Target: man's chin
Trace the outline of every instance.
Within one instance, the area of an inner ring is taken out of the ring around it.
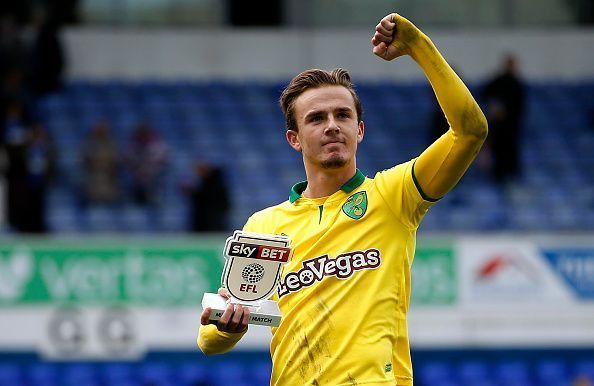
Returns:
[[[333,157],[328,159],[321,162],[321,167],[324,169],[338,169],[343,167],[347,164],[347,160],[345,158],[341,157]]]

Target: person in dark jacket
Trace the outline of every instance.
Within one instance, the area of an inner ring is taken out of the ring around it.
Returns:
[[[192,232],[211,232],[224,231],[228,230],[228,215],[230,208],[230,197],[222,168],[199,161],[194,164],[194,171],[198,178],[194,183],[184,188],[189,197],[191,209],[191,218],[190,220]]]
[[[525,108],[525,89],[518,73],[518,66],[516,58],[511,55],[506,55],[501,72],[494,77],[486,84],[484,94],[487,104],[487,115],[491,131],[491,148],[493,156],[493,174],[496,181],[504,182],[519,176],[521,172],[520,155],[521,127]]]

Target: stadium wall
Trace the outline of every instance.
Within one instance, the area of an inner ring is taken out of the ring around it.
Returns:
[[[205,238],[157,237],[149,238],[93,237],[33,239],[17,238],[3,239],[0,248],[0,352],[35,352],[46,358],[63,359],[139,359],[147,353],[163,351],[194,351],[200,312],[200,301],[204,292],[215,292],[219,285],[223,262],[221,252],[225,236]],[[413,266],[413,290],[409,327],[413,349],[471,349],[574,348],[591,349],[594,345],[594,238],[592,234],[579,236],[554,235],[530,236],[486,236],[466,235],[421,237]],[[270,329],[254,326],[238,346],[237,351],[266,351],[270,340]]]
[[[337,29],[295,30],[216,29],[208,30],[182,29],[163,30],[159,29],[121,29],[84,27],[64,30],[63,37],[69,61],[69,77],[75,79],[207,79],[211,78],[252,79],[286,79],[305,69],[314,67],[325,68],[344,67],[350,70],[356,78],[379,79],[386,77],[413,81],[423,78],[422,72],[408,59],[402,59],[398,67],[388,66],[370,53],[371,30],[341,30]],[[594,29],[555,29],[468,30],[428,31],[429,35],[465,79],[480,80],[490,75],[499,67],[503,55],[510,52],[518,56],[523,75],[530,80],[577,80],[594,77]]]

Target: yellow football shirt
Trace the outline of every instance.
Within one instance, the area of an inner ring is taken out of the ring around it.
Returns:
[[[243,229],[247,231],[287,235],[292,239],[293,255],[291,262],[286,265],[274,300],[278,301],[283,317],[280,327],[272,329],[271,353],[273,362],[271,385],[412,385],[412,372],[406,319],[410,294],[410,270],[415,251],[416,229],[432,202],[423,198],[414,181],[413,172],[414,160],[375,174],[374,179],[366,178],[359,170],[339,191],[328,197],[312,199],[300,197],[308,183],[304,182],[294,185],[288,201],[253,214]]]

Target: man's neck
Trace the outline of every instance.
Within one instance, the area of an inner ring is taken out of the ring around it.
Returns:
[[[307,188],[303,191],[302,196],[308,198],[317,198],[330,196],[336,192],[348,181],[356,174],[356,166],[354,162],[352,164],[339,169],[332,169],[311,171],[306,168],[307,182]]]

